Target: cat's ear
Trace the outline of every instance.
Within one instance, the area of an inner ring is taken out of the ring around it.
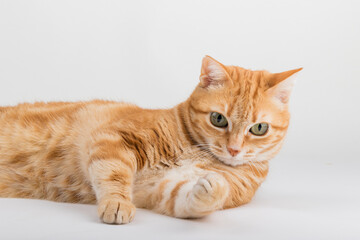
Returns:
[[[298,69],[291,70],[279,73],[271,74],[268,80],[268,91],[267,89],[268,94],[275,98],[277,100],[284,104],[287,104],[289,100],[290,96],[294,83],[296,73],[302,70],[302,68],[298,68]]]
[[[204,88],[213,88],[211,87],[217,88],[223,86],[225,83],[230,81],[230,78],[226,70],[224,65],[207,55],[203,58],[202,63],[200,79],[200,86]]]

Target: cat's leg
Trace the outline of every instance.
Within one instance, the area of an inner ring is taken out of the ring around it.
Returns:
[[[159,202],[155,205],[153,209],[158,212],[168,215],[181,218],[197,218],[202,217],[222,208],[229,194],[229,185],[225,178],[219,174],[214,172],[207,172],[188,180],[179,174],[179,179],[170,179],[166,178],[161,181],[157,188],[157,193]]]
[[[129,223],[134,217],[136,209],[132,201],[132,188],[133,178],[136,167],[133,154],[118,148],[117,143],[113,141],[103,141],[94,145],[90,159],[88,169],[92,185],[95,192],[98,204],[98,212],[99,216],[103,222],[119,224]]]

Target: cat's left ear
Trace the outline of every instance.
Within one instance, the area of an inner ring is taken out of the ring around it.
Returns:
[[[279,73],[271,74],[268,81],[268,86],[267,93],[273,97],[277,100],[284,104],[287,104],[293,87],[296,73],[302,70],[302,68],[298,68],[298,69],[291,70]]]
[[[217,88],[222,86],[225,84],[230,82],[230,78],[225,68],[225,66],[211,57],[206,55],[203,59],[202,61],[201,74],[199,78],[200,78],[200,86],[203,88]]]

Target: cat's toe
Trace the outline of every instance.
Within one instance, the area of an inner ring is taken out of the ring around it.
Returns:
[[[132,221],[134,217],[136,209],[134,205],[129,201],[121,199],[113,198],[109,198],[111,199],[105,199],[100,201],[98,205],[98,212],[99,216],[103,222],[111,224],[124,224],[128,223]]]
[[[194,191],[197,193],[202,194],[212,194],[213,192],[213,187],[211,183],[212,182],[208,180],[210,179],[204,178],[200,178],[197,183],[194,187]]]
[[[220,206],[225,200],[227,196],[228,190],[228,186],[226,180],[220,175],[216,173],[209,173],[204,177],[200,178],[193,188],[193,194],[194,198],[203,203],[209,205],[209,207],[213,207],[214,205],[218,205]]]

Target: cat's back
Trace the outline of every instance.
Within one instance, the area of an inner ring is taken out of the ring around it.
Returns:
[[[113,108],[124,109],[131,107],[134,108],[139,108],[135,106],[125,103],[101,100],[92,100],[94,101],[76,102],[46,102],[24,103],[13,106],[8,106],[0,107],[0,126],[1,128],[13,126],[22,127],[39,126],[43,127],[60,120],[69,120],[67,121],[75,120],[81,116],[80,112],[93,111],[94,113],[107,112]]]
[[[5,148],[5,145],[13,143],[13,144],[17,145],[21,143],[21,139],[27,139],[31,138],[40,140],[39,139],[43,133],[49,131],[48,126],[56,124],[59,120],[63,121],[67,119],[69,120],[79,108],[83,107],[84,104],[79,102],[77,103],[53,102],[50,103],[39,102],[35,103],[25,103],[14,106],[2,107],[0,109],[0,151]],[[18,144],[14,144],[15,140]]]
[[[55,117],[65,116],[70,114],[80,108],[87,104],[83,102],[36,102],[34,103],[22,103],[15,106],[4,106],[0,107],[0,124],[8,123],[10,124],[15,122],[22,121],[25,126],[27,122],[28,123],[35,122],[39,120],[45,121]]]
[[[13,106],[0,106],[0,120],[9,120],[10,118],[14,118],[14,120],[30,120],[37,117],[49,118],[60,117],[71,116],[79,110],[88,107],[93,106],[97,106],[102,107],[115,104],[122,106],[127,104],[118,102],[99,100],[94,100],[92,101],[66,102],[43,102],[27,103],[23,103]]]
[[[70,138],[74,133],[74,128],[78,128],[88,123],[92,123],[101,124],[102,121],[106,121],[114,111],[114,108],[119,109],[126,108],[129,104],[99,100],[84,102],[52,102],[46,103],[42,102],[32,103],[25,103],[14,106],[4,107],[0,107],[0,162],[7,158],[7,155],[19,154],[23,152],[30,153],[36,153],[41,152],[53,144],[60,144]]]

